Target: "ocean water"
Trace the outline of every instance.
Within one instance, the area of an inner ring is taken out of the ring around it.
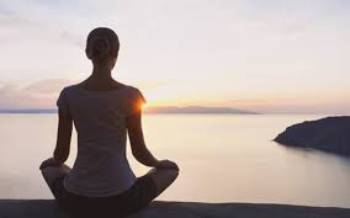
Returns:
[[[350,159],[317,151],[290,148],[279,145],[272,140],[277,134],[293,123],[320,118],[320,115],[168,115],[145,115],[143,119],[144,132],[147,145],[156,157],[171,159],[177,162],[181,169],[180,175],[175,183],[157,199],[162,200],[216,202],[247,202],[299,204],[306,205],[350,207]],[[0,114],[0,198],[22,198],[26,199],[45,198],[52,198],[51,193],[44,182],[38,169],[40,162],[51,155],[55,145],[57,128],[57,114]],[[130,154],[129,146],[128,155],[132,166],[137,175],[145,173],[148,169],[135,161]],[[71,153],[67,164],[72,165],[76,154],[76,135],[74,131],[72,140]]]

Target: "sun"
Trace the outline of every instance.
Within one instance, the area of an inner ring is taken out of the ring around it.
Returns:
[[[143,109],[147,108],[148,107],[147,103],[141,103],[140,107]]]

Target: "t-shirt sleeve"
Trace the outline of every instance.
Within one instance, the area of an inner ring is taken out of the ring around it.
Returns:
[[[137,113],[142,111],[142,106],[147,102],[144,96],[140,90],[136,88],[135,87],[131,93],[130,100],[129,116],[130,115],[134,113]]]
[[[68,103],[67,100],[66,91],[64,88],[60,93],[58,98],[56,102],[56,104],[60,112],[61,111],[63,114],[68,115],[69,113]]]

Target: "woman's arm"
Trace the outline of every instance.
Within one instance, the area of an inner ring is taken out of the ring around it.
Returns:
[[[141,116],[142,112],[143,111],[139,110],[137,112],[133,113],[129,116],[127,118],[127,126],[130,143],[133,156],[141,163],[147,166],[153,167],[158,166],[159,162],[152,154],[148,149],[145,144],[143,134],[141,120]]]
[[[53,157],[55,161],[61,164],[63,164],[67,159],[69,155],[70,149],[71,136],[72,132],[72,128],[73,124],[72,119],[69,113],[63,113],[59,108],[58,115],[59,116],[58,127],[57,136],[56,147],[54,151]]]
[[[43,161],[39,168],[42,170],[46,167],[51,166],[59,166],[63,164],[67,159],[69,155],[72,129],[72,119],[70,115],[66,113],[63,113],[63,111],[59,109],[58,116],[59,119],[58,122],[57,140],[56,145],[54,152],[53,157]]]

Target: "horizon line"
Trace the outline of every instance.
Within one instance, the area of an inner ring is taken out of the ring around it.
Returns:
[[[261,114],[261,113],[245,110],[238,109],[231,107],[218,107],[196,106],[185,106],[181,107],[177,106],[155,106],[151,107],[143,108],[143,112],[149,114]],[[0,113],[4,114],[5,113],[57,113],[58,109],[56,108],[1,108]]]
[[[349,116],[350,114],[343,113],[315,112],[288,111],[280,111],[260,112],[237,109],[232,107],[216,107],[194,106],[186,106],[182,107],[174,106],[155,106],[153,107],[144,108],[143,112],[146,114],[212,114],[216,114],[249,115],[264,115],[293,114],[297,115],[300,114],[309,114],[331,116]],[[0,108],[0,114],[52,114],[58,112],[58,108]]]

